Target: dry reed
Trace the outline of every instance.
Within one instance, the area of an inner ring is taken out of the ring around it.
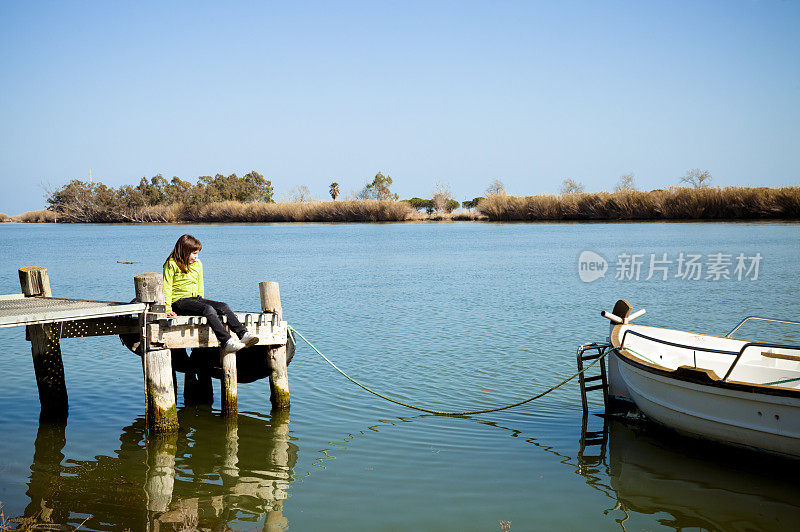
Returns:
[[[404,221],[410,219],[414,211],[407,203],[385,200],[369,200],[357,201],[349,201],[274,203],[242,203],[229,201],[208,204],[184,210],[184,221],[209,222],[381,222]]]
[[[477,209],[491,221],[582,220],[665,220],[688,219],[728,220],[745,219],[800,219],[800,187],[767,188],[735,187],[694,188],[672,187],[664,190],[642,191],[629,191],[530,196],[521,197],[496,194],[481,200]]]
[[[672,187],[664,190],[604,192],[555,195],[512,196],[501,193],[491,195],[481,200],[476,211],[425,214],[415,210],[408,203],[388,200],[360,200],[275,203],[226,201],[194,206],[179,203],[124,209],[110,209],[87,204],[71,216],[68,212],[58,213],[48,210],[32,211],[5,219],[0,214],[0,221],[28,222],[163,223],[198,222],[362,222],[443,221],[630,220],[666,220],[689,219],[727,220],[750,219],[800,219],[800,186],[775,188],[726,187],[692,188]]]
[[[19,215],[12,216],[10,221],[28,223],[53,223],[57,221],[57,216],[55,212],[44,209],[46,210],[29,211]]]

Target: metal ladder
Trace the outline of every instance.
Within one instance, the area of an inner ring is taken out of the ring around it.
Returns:
[[[588,473],[602,465],[605,459],[609,430],[607,416],[602,416],[603,424],[601,430],[588,430],[588,413],[584,412],[582,419],[582,427],[580,441],[580,448],[577,456],[579,465],[584,476],[589,477]],[[587,448],[592,448],[599,445],[599,454],[587,454]]]
[[[602,390],[604,406],[608,405],[608,384],[605,359],[599,360],[600,374],[588,377],[584,371],[584,363],[600,358],[605,350],[612,346],[608,343],[600,343],[592,342],[583,344],[577,349],[577,367],[580,372],[579,379],[583,412],[588,412],[587,392],[598,390]],[[601,380],[600,384],[587,385],[587,383],[597,382]]]

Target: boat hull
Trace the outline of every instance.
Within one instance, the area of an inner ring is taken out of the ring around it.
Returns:
[[[800,397],[733,389],[715,384],[704,384],[680,379],[614,352],[612,356],[626,394],[645,415],[657,422],[684,433],[731,444],[763,450],[778,454],[800,457]]]

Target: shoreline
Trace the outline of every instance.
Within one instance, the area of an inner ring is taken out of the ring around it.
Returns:
[[[674,187],[649,191],[627,191],[524,196],[515,196],[499,193],[482,198],[472,210],[423,212],[413,207],[411,200],[354,200],[283,203],[226,201],[198,204],[173,203],[136,206],[101,204],[83,200],[77,203],[11,216],[0,213],[0,222],[41,223],[181,224],[204,223],[375,223],[398,222],[560,222],[713,221],[733,221],[800,220],[800,186],[776,187],[708,187],[696,188]]]
[[[615,219],[601,220],[597,219],[585,220],[499,220],[477,219],[426,219],[371,221],[189,221],[151,222],[54,222],[50,221],[32,222],[12,221],[0,222],[0,226],[5,225],[13,226],[21,225],[86,226],[163,226],[212,225],[246,226],[269,225],[359,225],[440,224],[473,223],[491,225],[523,225],[530,224],[553,225],[603,225],[656,224],[778,224],[796,225],[800,223],[800,218],[738,218],[734,219]]]

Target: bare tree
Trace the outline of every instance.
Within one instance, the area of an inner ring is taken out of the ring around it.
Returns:
[[[449,212],[453,209],[449,209],[449,205],[452,200],[452,194],[448,185],[440,182],[436,182],[432,195],[432,200],[434,208],[437,212]]]
[[[562,181],[561,187],[560,191],[562,195],[573,194],[579,194],[584,192],[584,185],[572,179],[568,178]]]
[[[628,192],[637,190],[635,182],[633,173],[629,173],[621,176],[618,182],[615,187],[615,192]]]
[[[691,185],[695,188],[705,188],[711,183],[712,177],[708,170],[693,169],[686,172],[686,174],[681,178],[680,183],[686,183]]]
[[[307,186],[303,185],[299,185],[294,189],[290,192],[290,202],[302,202],[300,203],[308,202],[312,200],[311,194]]]
[[[486,196],[499,195],[505,195],[506,193],[504,185],[500,179],[494,179],[486,189]]]

